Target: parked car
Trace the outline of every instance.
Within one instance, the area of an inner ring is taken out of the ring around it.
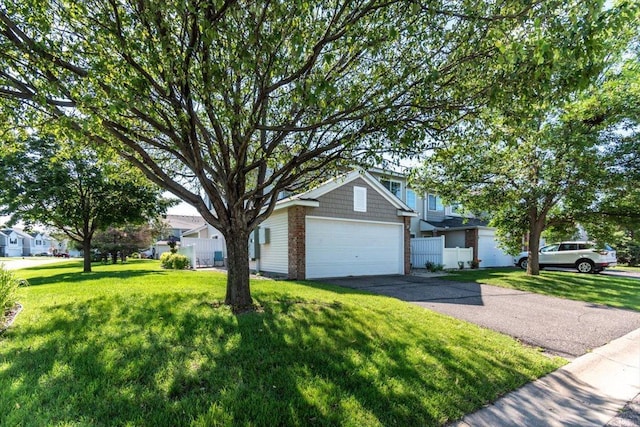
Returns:
[[[55,257],[68,258],[71,256],[67,253],[57,253],[56,252]]]
[[[539,250],[539,264],[540,268],[549,267],[555,267],[576,268],[579,272],[586,273],[592,273],[599,272],[608,267],[612,267],[617,265],[616,251],[607,245],[600,247],[596,246],[593,242],[581,241],[568,241],[545,246]],[[528,264],[528,252],[522,252],[514,258],[514,264],[525,270]]]

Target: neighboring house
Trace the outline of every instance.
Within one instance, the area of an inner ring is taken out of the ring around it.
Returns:
[[[15,257],[40,255],[43,254],[52,254],[54,249],[57,247],[57,241],[44,233],[35,233],[29,234],[16,228],[0,230],[0,256]]]
[[[473,248],[473,258],[481,260],[480,267],[512,266],[512,257],[501,250],[498,246],[495,233],[495,228],[489,227],[487,222],[461,213],[458,205],[444,206],[441,196],[429,192],[422,194],[410,188],[407,184],[406,176],[401,173],[379,169],[371,169],[371,174],[377,178],[383,186],[414,210],[418,212],[418,216],[411,220],[410,233],[412,237],[428,237],[445,236],[445,248]]]
[[[6,245],[4,251],[5,256],[10,257],[19,257],[24,256],[24,240],[26,236],[31,237],[19,231],[14,229],[4,229],[0,231],[2,232],[6,239]]]
[[[270,217],[263,222],[251,240],[252,270],[278,274],[296,280],[316,278],[410,273],[410,221],[418,214],[390,192],[373,175],[363,171],[354,171],[345,176],[333,179],[312,190],[279,201]]]
[[[2,232],[0,230],[0,257],[6,257],[6,250],[8,242],[8,236]]]
[[[24,239],[24,252],[25,256],[32,255],[41,255],[45,254],[52,255],[55,248],[57,248],[57,242],[49,236],[45,234],[41,233],[32,233],[29,239]]]
[[[163,240],[168,240],[172,237],[179,239],[184,233],[206,225],[205,219],[198,215],[167,215],[163,218],[169,226],[169,236],[163,236]]]

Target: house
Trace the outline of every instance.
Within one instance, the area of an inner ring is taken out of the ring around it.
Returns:
[[[8,242],[9,236],[3,233],[5,232],[0,231],[0,257],[6,257],[6,250]]]
[[[468,214],[462,213],[459,205],[444,205],[441,197],[434,193],[429,192],[422,194],[410,188],[407,183],[406,176],[397,172],[376,168],[369,171],[379,182],[409,207],[418,212],[418,216],[411,219],[410,232],[411,237],[428,237],[445,236],[445,248],[473,248],[473,258],[481,260],[481,267],[512,266],[512,257],[501,250],[496,239],[495,228],[488,226],[488,222]]]
[[[179,239],[184,233],[206,225],[205,219],[198,215],[166,215],[164,218],[169,227],[169,235],[163,236],[164,240],[168,240],[172,237]]]
[[[330,277],[394,274],[410,274],[410,220],[418,214],[383,186],[381,182],[366,171],[354,171],[346,175],[330,180],[312,190],[279,201],[270,217],[263,222],[251,240],[252,269],[279,275],[296,280]]]
[[[46,254],[52,254],[57,247],[57,241],[44,233],[35,233],[29,234],[17,228],[10,229],[4,229],[0,231],[0,256],[15,257],[30,256]]]
[[[57,249],[57,242],[49,236],[43,233],[36,233],[31,234],[23,240],[24,246],[23,254],[26,256],[35,255],[52,255],[55,249]]]
[[[19,257],[24,256],[24,244],[25,236],[30,237],[24,233],[18,231],[14,229],[4,229],[0,231],[2,233],[4,245],[3,251],[5,257]]]

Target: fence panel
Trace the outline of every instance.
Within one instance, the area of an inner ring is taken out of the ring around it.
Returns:
[[[193,246],[195,252],[193,268],[222,265],[226,256],[226,247],[224,239],[185,238],[181,238],[181,246]]]
[[[425,268],[425,263],[430,262],[436,264],[444,264],[443,254],[444,252],[444,236],[438,236],[440,237],[418,238],[411,238],[411,262],[413,268]]]
[[[469,268],[471,262],[473,258],[473,248],[445,248],[444,251],[444,260],[443,264],[445,269],[459,269],[459,262],[463,262],[464,268]]]

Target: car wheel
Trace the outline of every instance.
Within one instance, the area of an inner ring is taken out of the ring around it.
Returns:
[[[584,273],[591,273],[595,271],[594,267],[594,263],[590,260],[579,260],[576,264],[576,268],[579,272]]]
[[[524,257],[526,258],[522,258],[519,262],[518,265],[521,269],[526,270],[528,265],[528,258]]]

